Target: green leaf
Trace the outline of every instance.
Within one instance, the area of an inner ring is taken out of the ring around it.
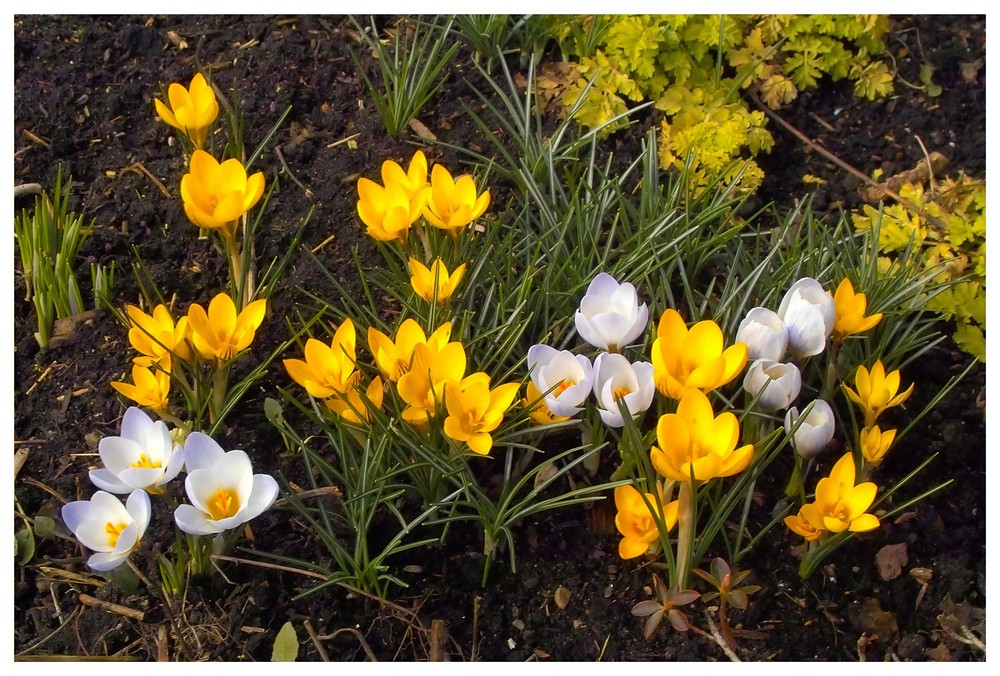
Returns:
[[[137,577],[127,565],[119,565],[119,566],[102,574],[107,580],[119,588],[127,595],[133,594],[138,590],[139,581]]]
[[[289,620],[281,628],[276,636],[273,648],[271,662],[294,662],[297,658],[299,647],[297,636],[292,624]]]
[[[269,397],[265,399],[264,406],[265,415],[268,421],[274,424],[280,424],[283,419],[283,413],[281,403],[275,399]]]
[[[51,517],[36,515],[34,522],[34,529],[38,537],[45,538],[53,536],[55,529],[55,522]]]
[[[35,550],[35,543],[32,531],[30,527],[26,527],[15,533],[15,555],[18,561],[21,565],[25,565],[30,561],[34,554]]]

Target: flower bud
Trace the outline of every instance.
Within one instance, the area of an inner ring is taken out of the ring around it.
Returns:
[[[787,409],[799,394],[801,387],[801,376],[799,370],[793,363],[781,363],[768,359],[759,359],[754,361],[744,377],[743,384],[745,390],[751,397],[758,397],[755,404],[764,410],[775,411]]]
[[[835,428],[835,420],[832,408],[827,402],[821,399],[817,399],[805,409],[804,415],[800,416],[798,409],[794,407],[789,408],[785,416],[785,433],[792,436],[792,445],[796,452],[805,459],[813,458],[823,451],[832,439]]]
[[[652,402],[655,390],[652,364],[647,362],[630,363],[623,355],[612,353],[602,353],[596,358],[593,366],[594,376],[594,393],[600,416],[607,426],[619,428],[624,426],[624,420],[619,409],[618,400],[622,400],[634,419],[648,409]]]
[[[788,332],[785,325],[776,313],[765,307],[755,307],[750,310],[740,324],[736,336],[735,341],[745,343],[748,349],[748,360],[766,359],[777,362],[784,357],[788,343]]]
[[[797,357],[806,357],[822,353],[826,345],[826,339],[833,331],[836,315],[836,310],[833,297],[825,291],[819,282],[811,278],[802,278],[793,284],[781,301],[777,314],[784,323],[788,332],[788,349]]]
[[[602,272],[593,279],[588,288],[575,315],[575,325],[581,337],[587,342],[595,347],[612,352],[617,352],[622,348],[636,341],[642,334],[646,327],[648,319],[648,310],[645,303],[639,304],[635,287],[629,283],[619,284],[611,275]]]

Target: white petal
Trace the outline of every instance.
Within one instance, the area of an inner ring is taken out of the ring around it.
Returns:
[[[147,437],[153,425],[153,421],[147,414],[137,407],[131,407],[126,410],[122,420],[120,436],[129,439],[139,442]]]
[[[619,283],[608,273],[601,272],[597,274],[588,286],[585,297],[594,296],[601,296],[609,298],[620,288]]]
[[[186,504],[179,505],[174,513],[175,523],[183,532],[195,535],[206,535],[219,533],[225,530],[217,526],[207,518],[207,515],[193,506]]]
[[[269,475],[263,474],[258,474],[253,476],[253,485],[250,497],[246,505],[243,520],[248,521],[258,516],[269,508],[270,508],[277,498],[279,493],[278,485],[274,478]]]
[[[95,553],[87,561],[88,566],[93,570],[99,572],[105,572],[113,569],[124,563],[127,558],[128,554]]]
[[[79,525],[74,531],[77,538],[84,546],[93,551],[102,552],[107,552],[112,550],[106,529],[106,525],[110,520],[99,520],[91,518]],[[114,521],[115,524],[122,523],[118,521]]]
[[[624,426],[624,420],[616,406],[615,410],[608,410],[603,408],[599,408],[598,411],[603,422],[610,427],[616,428],[620,428]]]
[[[100,522],[113,521],[118,523],[130,521],[131,517],[120,499],[109,493],[102,491],[97,491],[91,498],[92,507],[91,518]]]
[[[189,472],[185,480],[185,489],[188,499],[196,509],[207,514],[207,501],[211,499],[220,487],[216,479],[216,475],[212,468],[203,468]]]
[[[106,437],[100,440],[98,450],[102,461],[111,473],[118,475],[125,470],[131,467],[132,463],[138,461],[140,455],[144,452],[144,448],[135,440],[122,437]]]
[[[562,397],[558,399],[550,395],[545,398],[546,405],[551,413],[556,416],[572,417],[581,410],[580,406],[561,401]],[[585,394],[589,394],[589,389]]]
[[[129,491],[136,489],[145,489],[157,485],[161,480],[163,473],[162,468],[146,468],[138,467],[128,469],[120,473],[119,477],[123,483],[129,487]]]
[[[591,325],[589,319],[578,309],[574,317],[575,326],[580,336],[584,341],[593,346],[602,349],[607,349],[607,345],[603,339]]]
[[[791,304],[785,318],[785,322],[788,329],[788,349],[799,357],[813,356],[821,353],[825,348],[827,336],[823,316],[817,308],[804,302]]]
[[[186,468],[189,473],[195,470],[212,466],[224,456],[225,452],[217,442],[207,435],[199,432],[192,432],[184,443],[185,463]]]
[[[225,454],[224,458],[217,463],[214,468],[217,485],[221,488],[234,489],[239,499],[241,508],[249,498],[253,487],[253,471],[251,461],[245,452],[240,450],[234,450]]]
[[[134,521],[126,526],[121,532],[111,553],[119,555],[126,555],[133,550],[138,540],[139,535],[137,525]]]
[[[603,349],[620,348],[626,344],[624,340],[633,328],[633,320],[629,317],[614,313],[602,313],[590,318],[590,325],[600,337],[605,345]]]
[[[532,375],[533,381],[541,368],[548,365],[560,353],[556,349],[550,346],[542,344],[536,344],[529,348],[527,355],[527,366]],[[538,386],[537,380],[535,385]]]
[[[159,480],[158,485],[163,485],[173,480],[179,473],[184,466],[186,454],[183,447],[179,445],[175,445],[170,455],[169,461],[164,469],[163,477]]]
[[[126,509],[135,521],[138,529],[137,535],[137,539],[141,538],[147,529],[151,516],[151,505],[149,496],[144,490],[135,490],[129,496],[126,501]]]
[[[102,468],[89,471],[89,477],[92,483],[99,489],[115,493],[122,494],[130,492],[134,487],[127,485],[123,482],[114,474],[107,469]]]
[[[642,336],[648,324],[648,308],[644,302],[638,309],[633,320],[632,328],[622,337],[620,347],[630,345]]]
[[[91,502],[82,500],[68,503],[63,506],[61,512],[63,521],[69,530],[75,533],[82,523],[90,519],[90,515],[92,507]]]

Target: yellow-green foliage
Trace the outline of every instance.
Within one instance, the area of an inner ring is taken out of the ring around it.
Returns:
[[[947,179],[926,190],[924,184],[904,184],[899,191],[900,196],[918,206],[929,218],[916,214],[899,204],[883,206],[880,223],[877,209],[869,205],[853,215],[853,225],[859,230],[872,229],[878,222],[880,250],[887,253],[902,253],[913,241],[911,260],[928,269],[939,269],[938,281],[955,283],[928,303],[928,307],[937,310],[946,319],[956,321],[955,341],[964,350],[985,362],[986,356],[985,332],[986,322],[986,183],[962,175],[955,179]]]
[[[726,184],[738,178],[741,189],[754,190],[763,177],[752,157],[773,145],[763,112],[749,108],[738,92],[751,87],[766,105],[775,108],[794,99],[799,90],[815,86],[823,76],[855,81],[855,94],[872,99],[892,92],[892,77],[884,63],[871,58],[883,50],[882,39],[889,26],[885,16],[764,15],[746,16],[697,15],[603,16],[604,33],[592,55],[574,53],[579,47],[569,28],[563,27],[561,46],[566,54],[578,57],[579,79],[567,88],[562,101],[569,107],[585,96],[576,116],[587,127],[603,125],[638,102],[650,101],[665,114],[660,133],[660,161],[663,168],[680,168],[690,160],[692,188],[698,189],[721,177]],[[748,161],[744,170],[732,166],[741,160]]]

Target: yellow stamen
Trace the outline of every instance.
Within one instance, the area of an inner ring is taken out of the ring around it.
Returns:
[[[563,393],[568,388],[577,384],[574,380],[562,380],[553,392],[553,396],[557,397]]]
[[[107,522],[105,526],[105,530],[107,534],[109,545],[114,549],[121,534],[128,525],[124,523],[115,524],[111,522]]]
[[[219,489],[211,499],[207,501],[206,505],[210,515],[213,520],[218,520],[234,516],[240,508],[240,504],[238,496],[234,490],[224,489]]]
[[[145,453],[142,453],[136,461],[129,464],[133,468],[158,468],[162,467],[162,463],[158,461],[151,461]]]
[[[616,402],[622,399],[626,396],[632,393],[632,391],[626,387],[618,387],[613,392],[613,397]]]

